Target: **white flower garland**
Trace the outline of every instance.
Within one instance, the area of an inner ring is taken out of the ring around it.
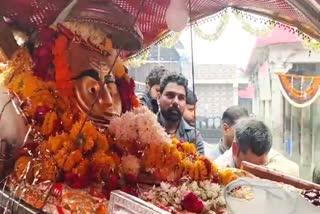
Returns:
[[[158,122],[156,116],[149,110],[146,107],[142,106],[124,114],[120,117],[112,120],[108,129],[109,132],[114,135],[117,140],[126,142],[131,141],[135,141],[139,142],[143,144],[158,143],[166,143],[170,141],[170,137],[166,133],[164,129]]]
[[[178,209],[182,209],[181,203],[183,199],[188,193],[192,192],[200,199],[201,199],[205,207],[206,213],[214,213],[213,211],[219,208],[227,206],[223,195],[224,188],[218,184],[212,182],[208,180],[199,182],[193,181],[184,182],[181,186],[175,186],[168,183],[162,182],[159,187],[155,187],[151,190],[142,194],[143,199],[151,202],[155,204],[161,204],[165,206],[172,206]]]

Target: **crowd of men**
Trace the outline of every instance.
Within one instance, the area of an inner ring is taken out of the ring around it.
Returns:
[[[238,106],[232,106],[225,110],[222,116],[222,122],[221,127],[223,135],[217,146],[210,149],[206,149],[207,144],[203,139],[199,130],[195,129],[195,115],[197,98],[194,92],[188,88],[188,81],[186,77],[179,73],[175,73],[169,72],[164,66],[160,66],[154,68],[149,74],[146,79],[146,92],[140,99],[142,104],[155,113],[159,123],[163,126],[168,135],[182,140],[182,141],[194,143],[198,152],[204,154],[218,165],[231,167],[240,168],[243,161],[251,162],[257,165],[262,165],[270,169],[281,172],[288,175],[299,177],[299,166],[272,148],[272,135],[269,129],[265,123],[249,116],[248,112],[245,108]],[[320,167],[315,169],[314,175],[320,174]],[[320,178],[314,177],[314,182],[320,182]]]

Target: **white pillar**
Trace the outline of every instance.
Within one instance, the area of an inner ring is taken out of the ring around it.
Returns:
[[[284,107],[285,105],[284,112],[284,140],[286,143],[287,148],[286,149],[287,154],[292,157],[293,151],[293,146],[291,133],[292,128],[291,111],[291,104],[286,100],[284,100]]]
[[[314,164],[320,162],[320,145],[319,141],[320,137],[320,99],[318,98],[312,105],[311,109],[312,125],[312,156],[312,163],[311,165],[313,169]]]
[[[259,108],[260,112],[259,110],[259,115],[257,115],[259,120],[263,120],[264,122],[265,118],[265,101],[261,100],[259,102]]]
[[[300,142],[301,122],[301,109],[299,108],[297,108],[291,105],[291,131],[292,149],[292,158],[299,163],[300,161]]]
[[[311,115],[310,106],[303,108],[301,112],[301,142],[300,146],[301,154],[301,164],[305,166],[309,166],[311,164],[312,160],[312,151],[311,124]]]
[[[275,149],[282,151],[284,150],[284,116],[285,118],[284,111],[284,106],[283,97],[280,90],[280,84],[278,80],[278,76],[274,73],[272,73],[271,76],[272,86],[271,91],[272,89],[271,111],[270,115],[271,117],[270,124],[271,124],[270,128],[272,129],[273,136],[273,140],[274,144],[273,145]]]
[[[263,119],[268,127],[269,127],[270,130],[272,126],[271,121],[271,101],[269,100],[265,100],[264,103],[264,119]]]

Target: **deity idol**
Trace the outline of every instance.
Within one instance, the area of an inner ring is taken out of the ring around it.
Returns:
[[[70,134],[71,130],[81,132],[79,126],[77,131],[73,124],[83,125],[79,121],[91,121],[100,131],[105,129],[109,124],[111,119],[120,115],[138,105],[134,92],[134,81],[127,75],[127,70],[119,57],[119,50],[132,51],[141,48],[142,39],[135,26],[133,17],[107,0],[99,1],[84,0],[67,5],[62,1],[55,1],[55,13],[47,15],[52,17],[61,7],[60,14],[54,24],[49,27],[43,26],[37,28],[32,25],[32,20],[28,22],[18,18],[30,16],[28,9],[13,6],[15,1],[3,3],[2,13],[9,24],[22,28],[28,34],[26,26],[33,27],[36,31],[36,36],[30,35],[26,43],[29,48],[18,48],[7,63],[1,74],[0,114],[1,168],[12,169],[12,161],[15,157],[17,150],[25,145],[45,141],[56,135],[65,132]],[[14,44],[8,47],[8,32],[0,45],[5,50],[18,46]],[[5,171],[1,169],[1,178],[6,175]],[[17,17],[11,14],[14,9]],[[87,128],[84,124],[82,128]]]

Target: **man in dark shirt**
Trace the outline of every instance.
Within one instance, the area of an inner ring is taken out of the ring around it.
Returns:
[[[146,91],[145,93],[140,99],[141,104],[145,106],[150,110],[155,113],[157,113],[159,109],[157,101],[157,97],[159,96],[160,85],[160,81],[161,79],[168,71],[165,67],[161,66],[159,67],[154,67],[148,75],[146,79]]]
[[[186,108],[183,115],[184,120],[190,125],[190,126],[195,127],[196,120],[195,117],[196,108],[197,98],[195,94],[192,90],[188,89],[187,93],[186,102]]]
[[[158,99],[160,110],[158,114],[158,120],[160,124],[164,127],[166,132],[172,137],[175,137],[181,140],[195,144],[198,152],[202,154],[204,153],[204,149],[203,140],[201,135],[195,128],[190,126],[183,118],[183,114],[186,107],[186,93],[187,89],[188,81],[182,74],[171,73],[161,79],[160,86],[160,95]]]

